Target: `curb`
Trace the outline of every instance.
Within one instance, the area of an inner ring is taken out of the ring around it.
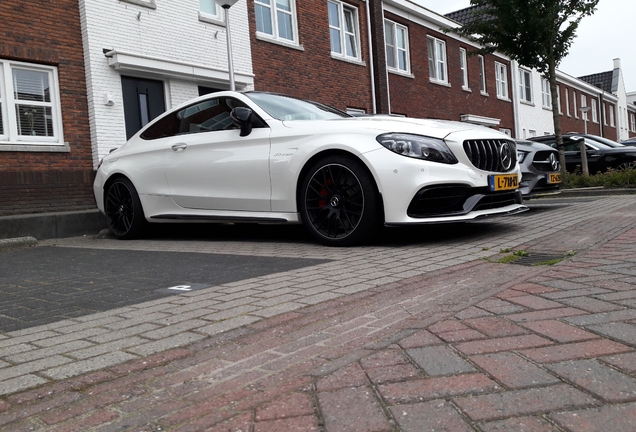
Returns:
[[[23,247],[27,247],[36,246],[38,242],[36,238],[29,236],[24,237],[12,238],[4,239],[0,239],[0,250],[12,248]]]

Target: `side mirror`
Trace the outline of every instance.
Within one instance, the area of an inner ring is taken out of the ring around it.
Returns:
[[[230,116],[232,120],[240,129],[240,137],[248,136],[252,130],[252,125],[251,120],[252,110],[248,108],[244,107],[237,107],[231,110]]]

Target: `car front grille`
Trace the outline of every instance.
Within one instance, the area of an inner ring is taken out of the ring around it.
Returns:
[[[522,200],[516,191],[490,192],[487,187],[477,188],[461,185],[450,184],[426,187],[417,192],[407,210],[408,217],[416,218],[454,216],[466,214],[472,211],[498,208],[522,202]]]
[[[560,170],[559,157],[558,153],[549,151],[538,151],[534,156],[533,161],[533,165],[538,171],[547,172],[556,172]],[[550,154],[554,154],[556,162],[557,162],[556,167],[553,167],[552,162],[550,159]]]
[[[463,146],[466,154],[474,166],[481,170],[495,172],[507,172],[511,170],[516,166],[517,158],[516,146],[513,141],[504,139],[492,139],[490,140],[468,140],[464,141]],[[504,166],[504,155],[507,155],[511,159],[509,167]],[[506,145],[509,152],[502,151]]]

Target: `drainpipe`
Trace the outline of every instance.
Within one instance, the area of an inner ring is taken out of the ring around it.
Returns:
[[[517,80],[519,67],[519,63],[515,60],[511,60],[511,66],[515,65],[511,69],[511,74],[512,96],[513,116],[514,120],[515,136],[518,139],[525,139],[525,137],[520,136],[520,132],[519,125],[520,127],[519,112],[520,106],[518,94],[517,84]]]
[[[372,110],[373,114],[377,114],[376,99],[376,92],[374,74],[374,68],[373,47],[372,34],[370,12],[370,6],[369,4],[371,0],[366,0],[366,11],[367,21],[369,52],[370,79],[371,83]]]

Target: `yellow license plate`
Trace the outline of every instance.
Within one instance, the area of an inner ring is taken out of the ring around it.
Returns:
[[[519,180],[518,175],[514,174],[515,175],[489,175],[489,185],[491,191],[498,191],[518,189],[519,185]]]
[[[559,173],[552,173],[547,176],[547,182],[550,184],[557,184],[561,183],[561,174]]]

